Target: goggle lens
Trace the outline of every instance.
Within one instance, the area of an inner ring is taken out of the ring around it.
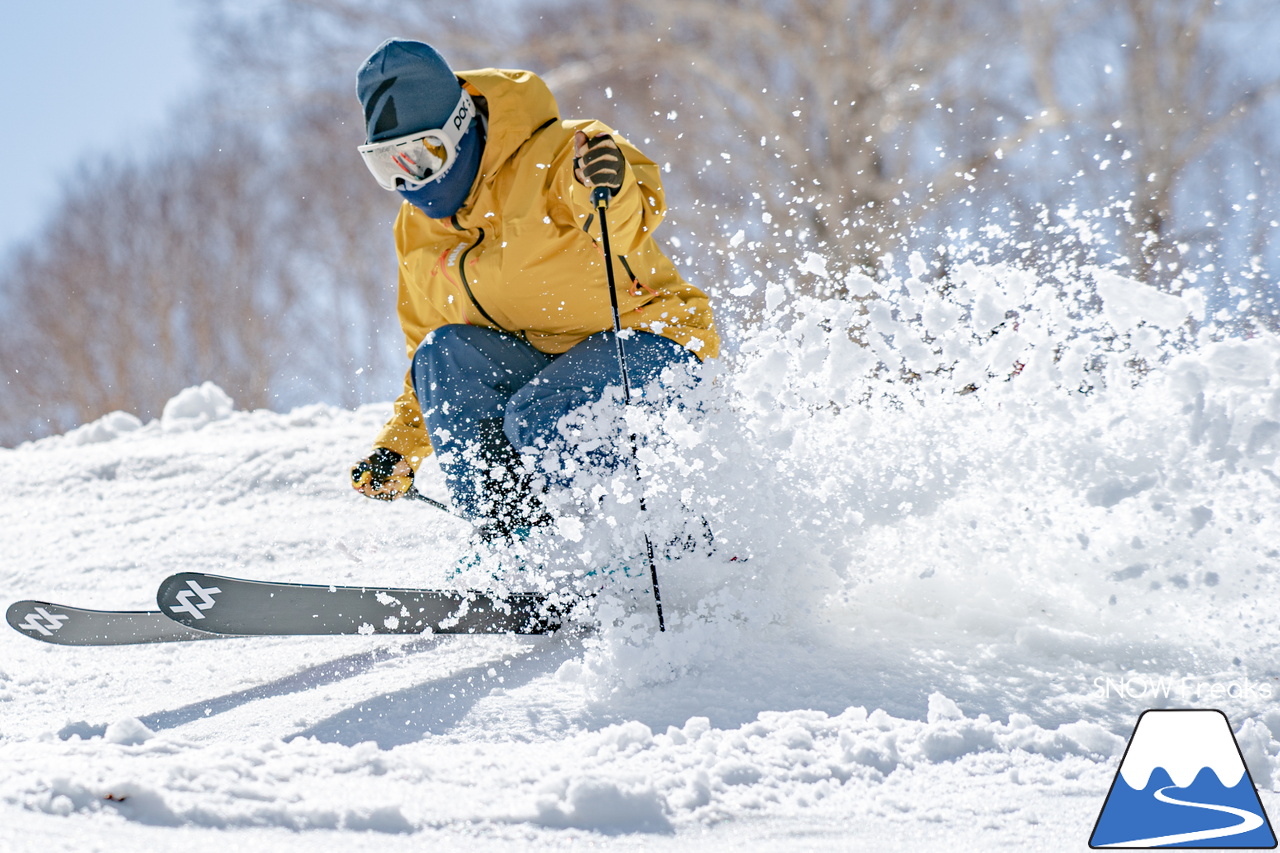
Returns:
[[[392,165],[402,171],[408,179],[419,181],[424,180],[441,171],[448,158],[447,146],[439,141],[424,138],[397,145],[390,155]]]

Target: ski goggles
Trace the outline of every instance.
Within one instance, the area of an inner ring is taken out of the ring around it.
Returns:
[[[443,177],[456,160],[459,147],[474,117],[476,105],[464,89],[453,112],[442,128],[426,130],[384,141],[362,145],[358,149],[366,165],[381,187],[387,190],[417,190]]]

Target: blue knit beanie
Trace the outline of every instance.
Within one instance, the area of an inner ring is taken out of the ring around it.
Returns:
[[[457,77],[437,51],[425,43],[391,38],[378,47],[366,60],[357,73],[357,94],[364,109],[367,142],[376,142],[420,131],[442,127],[455,108],[461,93],[461,87]]]
[[[378,47],[361,66],[357,74],[357,94],[363,107],[367,142],[377,142],[443,126],[456,108],[462,89],[457,77],[437,51],[425,43],[391,38]],[[445,175],[417,190],[398,190],[401,196],[432,217],[447,218],[458,211],[469,195],[477,173],[483,146],[478,120],[474,119],[459,145],[457,159]]]

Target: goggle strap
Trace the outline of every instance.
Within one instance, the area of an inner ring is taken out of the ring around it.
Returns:
[[[451,147],[456,148],[464,135],[469,123],[475,112],[474,101],[464,89],[454,110],[441,128],[435,128],[403,135],[395,138],[357,146],[362,154],[376,151],[381,148],[392,147],[427,135],[433,132],[439,133],[448,141]]]

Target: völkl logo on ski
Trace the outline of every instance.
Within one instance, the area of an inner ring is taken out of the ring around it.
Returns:
[[[1140,716],[1088,843],[1091,848],[1146,848],[1169,847],[1193,848],[1274,849],[1278,844],[1226,715],[1217,710],[1186,709],[1182,710],[1147,710]]]
[[[36,607],[17,628],[39,633],[43,636],[48,637],[61,628],[63,623],[67,621],[68,616],[51,614],[44,607]]]
[[[175,613],[186,613],[197,619],[205,619],[203,611],[211,609],[216,602],[213,596],[222,593],[218,587],[201,587],[195,580],[187,580],[188,589],[177,593],[175,597],[179,603],[175,605],[170,605],[170,610]],[[199,598],[198,602],[193,602],[193,598]]]

